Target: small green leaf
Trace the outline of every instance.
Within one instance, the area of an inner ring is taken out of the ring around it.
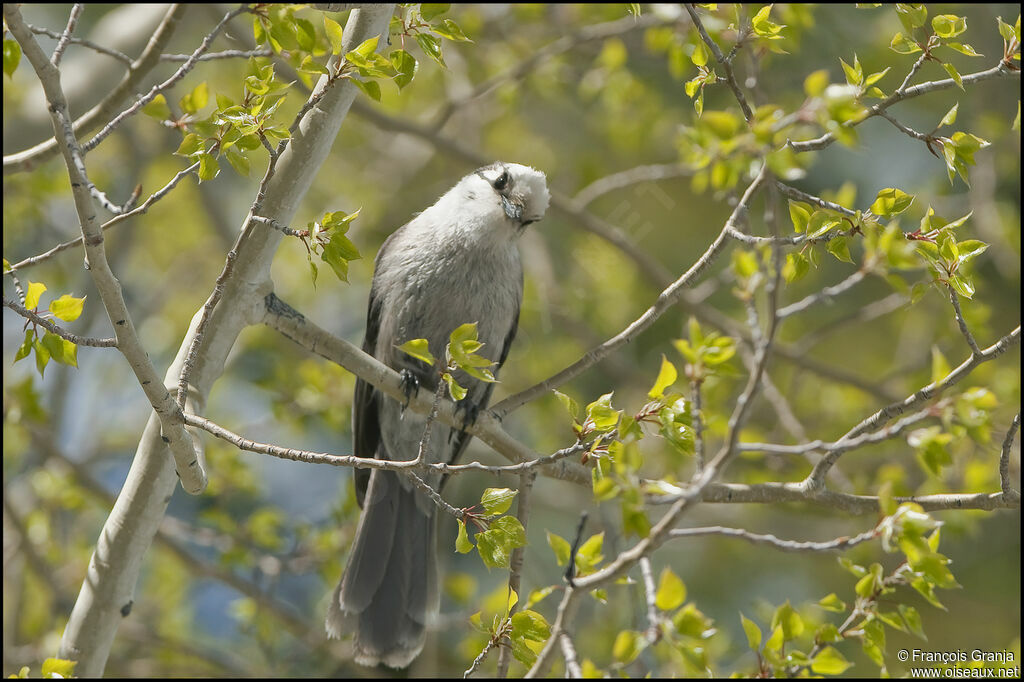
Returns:
[[[372,99],[376,101],[381,101],[381,92],[379,83],[373,80],[365,81],[357,79],[352,79],[352,81],[355,85]]]
[[[691,59],[694,65],[698,67],[705,66],[708,62],[709,55],[707,49],[702,41],[698,41],[695,46]]]
[[[783,637],[787,642],[798,637],[803,633],[804,627],[803,621],[797,612],[788,602],[778,607],[773,615],[771,625],[772,629],[781,626],[783,630]]]
[[[430,21],[434,18],[448,11],[451,4],[446,3],[442,4],[420,4],[420,16],[426,21]]]
[[[208,85],[206,81],[202,81],[191,91],[182,97],[179,104],[183,111],[188,114],[195,114],[207,105],[209,97]]]
[[[158,94],[143,107],[141,112],[146,115],[161,121],[171,119],[172,113],[163,94]]]
[[[395,50],[390,53],[390,61],[397,74],[394,78],[395,84],[401,89],[410,83],[414,78],[418,69],[418,62],[410,53],[404,50]]]
[[[216,158],[211,154],[205,152],[198,154],[200,165],[198,173],[199,181],[208,181],[214,179],[219,173],[219,164]]]
[[[741,611],[740,615],[742,625],[750,648],[755,651],[759,650],[762,639],[762,632],[757,624],[744,616]]]
[[[3,42],[3,72],[11,79],[20,62],[21,54],[20,45],[14,39],[5,39]]]
[[[74,669],[77,664],[77,661],[55,658],[46,658],[42,664],[41,675],[44,678],[71,678],[74,674]]]
[[[962,91],[965,91],[962,80],[962,78],[958,71],[952,63],[943,63],[942,66],[947,72]]]
[[[343,28],[339,23],[328,17],[324,14],[324,23],[326,35],[331,46],[332,54],[336,55],[340,54],[343,40]]]
[[[442,379],[447,383],[451,397],[456,401],[461,401],[468,393],[467,389],[460,385],[449,372],[442,373]]]
[[[827,245],[827,251],[840,261],[851,263],[854,262],[850,254],[847,237],[840,235],[830,240]]]
[[[455,545],[456,551],[463,554],[470,552],[473,548],[473,544],[469,539],[465,524],[462,519],[458,519],[458,533]]]
[[[898,607],[899,612],[910,631],[927,642],[927,638],[924,632],[921,619],[917,610],[911,606],[900,604]]]
[[[940,122],[939,127],[943,126],[952,125],[956,120],[957,115],[958,111],[958,102],[946,113]]]
[[[430,352],[428,348],[428,340],[420,338],[411,340],[397,347],[397,349],[416,358],[430,365],[434,365],[436,361],[434,357]]]
[[[25,300],[25,307],[30,310],[35,310],[38,306],[40,297],[47,289],[46,284],[29,281],[28,284]]]
[[[870,207],[871,212],[880,217],[890,217],[901,213],[911,206],[914,200],[914,196],[906,193],[896,188],[886,188],[878,192],[876,199]]]
[[[556,534],[546,530],[548,543],[555,555],[556,561],[558,566],[562,566],[568,564],[571,547],[568,541]]]
[[[461,42],[473,42],[465,34],[459,25],[451,19],[447,18],[433,24],[429,27],[435,33],[450,40]]]
[[[418,33],[415,37],[420,47],[424,53],[436,62],[443,68],[447,68],[443,59],[440,42],[437,37],[427,33]]]
[[[786,261],[782,270],[782,275],[787,283],[791,283],[800,279],[806,275],[810,266],[808,259],[802,253],[794,252],[787,254]]]
[[[647,640],[641,633],[629,630],[624,630],[619,632],[615,640],[612,653],[615,660],[620,663],[627,664],[633,661],[647,645]]]
[[[831,593],[818,602],[819,606],[829,611],[838,612],[844,612],[847,608],[845,603],[834,593]]]
[[[793,224],[795,232],[800,233],[806,232],[811,213],[810,208],[805,204],[796,202],[789,200],[789,209],[791,220]]]
[[[854,664],[844,658],[840,652],[831,646],[827,646],[814,658],[811,664],[811,670],[815,673],[821,675],[841,675]]]
[[[479,501],[488,514],[504,514],[510,507],[513,501],[519,492],[508,488],[486,488]]]
[[[76,320],[82,314],[85,297],[78,298],[73,297],[69,294],[65,294],[50,303],[49,310],[56,317],[62,320],[69,322]]]
[[[17,362],[29,355],[32,350],[36,337],[36,332],[30,328],[25,331],[25,336],[23,342],[16,353],[14,360],[14,362]]]
[[[557,390],[552,391],[565,408],[573,420],[576,421],[580,413],[579,407],[575,400],[569,396]]]
[[[650,390],[648,394],[649,398],[657,398],[663,396],[665,389],[676,381],[678,375],[675,367],[663,354],[661,366],[659,373],[654,385]]]
[[[953,15],[947,14],[945,15],[937,15],[932,18],[932,27],[935,34],[941,38],[952,38],[957,36],[967,30],[966,18]]]
[[[684,603],[686,596],[686,589],[683,582],[669,567],[665,567],[661,574],[655,596],[655,605],[660,609],[666,611],[674,610],[679,607]]]

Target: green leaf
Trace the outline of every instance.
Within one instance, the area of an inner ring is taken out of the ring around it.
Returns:
[[[603,539],[604,533],[601,532],[593,535],[580,546],[575,557],[575,563],[579,573],[583,574],[592,572],[595,568],[604,558],[601,553],[603,546]]]
[[[805,204],[789,200],[789,213],[794,227],[794,231],[798,233],[802,233],[806,232],[811,213],[810,208]],[[754,271],[757,270],[755,261]]]
[[[891,217],[899,214],[906,210],[913,202],[915,197],[904,192],[896,188],[886,188],[878,192],[877,196],[870,209],[873,214],[880,217]]]
[[[961,76],[955,67],[950,63],[943,63],[942,66],[952,78],[956,84],[961,90],[965,91],[962,80]]]
[[[183,138],[181,143],[178,148],[174,153],[178,155],[189,157],[203,150],[203,141],[202,137],[194,133],[188,133]]]
[[[182,97],[179,103],[183,111],[188,114],[195,114],[207,105],[209,97],[208,85],[205,80],[196,86],[192,91]]]
[[[840,261],[852,263],[854,262],[850,254],[848,243],[848,238],[842,235],[838,235],[830,240],[827,245],[827,251]]]
[[[952,125],[956,120],[957,115],[958,111],[958,102],[946,113],[939,123],[939,127],[948,125]]]
[[[341,53],[343,38],[343,28],[339,23],[323,14],[326,35],[331,46],[332,54],[337,55]]]
[[[400,90],[410,83],[414,78],[418,69],[418,62],[410,53],[404,50],[395,50],[390,53],[390,61],[397,74],[393,79]]]
[[[465,34],[459,25],[451,19],[445,18],[442,21],[432,24],[430,28],[435,33],[450,40],[461,42],[473,42]]]
[[[661,574],[655,596],[655,605],[660,609],[666,611],[674,610],[684,603],[686,596],[686,589],[683,582],[669,567],[665,567]]]
[[[30,328],[25,331],[25,336],[23,342],[16,353],[14,360],[14,362],[17,362],[29,355],[32,350],[36,338],[36,334],[34,330]]]
[[[792,252],[786,255],[786,262],[783,267],[782,274],[787,283],[791,283],[800,279],[806,275],[810,266],[808,259],[802,253],[796,252]]]
[[[627,664],[633,661],[647,645],[647,640],[641,633],[629,630],[624,630],[619,632],[615,640],[612,653],[615,660],[620,663]]]
[[[829,75],[827,69],[820,69],[809,74],[804,81],[804,88],[805,92],[808,97],[820,97],[824,92],[829,83]],[[801,228],[796,231],[803,231]],[[791,207],[793,202],[790,201]]]
[[[141,112],[146,115],[152,117],[158,120],[167,120],[172,117],[172,113],[163,94],[158,94],[143,107]]]
[[[420,15],[425,21],[429,21],[438,16],[448,11],[450,7],[450,4],[447,3],[443,4],[420,4]]]
[[[691,59],[694,65],[698,67],[704,67],[708,62],[709,54],[703,42],[697,40]]]
[[[565,539],[550,531],[546,531],[548,543],[555,555],[556,561],[558,566],[562,566],[568,563],[571,550],[570,544]]]
[[[372,99],[376,101],[381,101],[381,94],[380,85],[374,80],[365,81],[357,79],[352,79],[352,81],[355,85]]]
[[[948,362],[937,346],[933,345],[931,351],[931,383],[938,383],[950,373],[951,368]]]
[[[49,310],[56,317],[62,320],[69,322],[76,320],[82,314],[85,297],[78,298],[73,297],[69,294],[65,294],[50,303]]]
[[[463,554],[470,552],[473,548],[473,544],[469,539],[465,524],[462,519],[458,519],[458,533],[455,545],[456,551]]]
[[[816,643],[834,643],[843,641],[843,636],[839,633],[838,629],[834,624],[826,623],[821,626],[816,630],[814,638]]]
[[[483,531],[476,534],[477,547],[480,557],[487,568],[509,568],[510,556],[511,549],[507,544],[504,537],[500,534],[489,534],[489,531]]]
[[[954,42],[946,42],[945,46],[967,56],[978,57],[982,57],[985,56],[977,52],[970,44]]]
[[[621,410],[615,410],[611,405],[612,393],[607,393],[591,403],[586,408],[587,423],[591,423],[596,431],[601,432],[608,431],[614,428],[618,423],[621,414]]]
[[[787,642],[798,637],[803,633],[804,627],[802,619],[788,601],[779,607],[774,612],[771,624],[772,629],[777,627],[781,627],[783,631],[783,637]]]
[[[29,310],[35,310],[38,306],[40,297],[47,289],[46,284],[29,281],[26,293],[25,302],[25,307]]]
[[[554,389],[552,391],[565,408],[573,420],[576,421],[580,412],[579,407],[575,400],[569,396]]]
[[[211,154],[205,152],[198,154],[200,165],[198,176],[200,181],[208,181],[214,179],[219,173],[219,164],[216,158]]]
[[[901,54],[912,54],[923,50],[911,37],[905,36],[901,32],[897,32],[892,39],[890,45],[890,49]]]
[[[512,634],[513,639],[527,639],[538,642],[545,642],[550,636],[550,627],[546,620],[540,613],[528,609],[517,612],[511,616]]]
[[[467,389],[460,385],[449,372],[442,373],[442,378],[448,385],[450,395],[454,401],[461,401],[468,393]]]
[[[510,507],[513,501],[519,492],[508,488],[486,488],[479,501],[488,514],[504,514]]]
[[[765,643],[764,649],[767,651],[780,651],[784,643],[784,638],[782,626],[778,625],[773,628],[771,634]]]
[[[742,626],[746,636],[750,648],[755,651],[759,650],[762,639],[762,634],[760,629],[755,622],[745,617],[741,612],[740,614]]]
[[[823,210],[816,210],[811,216],[807,224],[807,239],[815,239],[829,232],[840,225],[841,221],[836,215],[829,211]]]
[[[831,646],[827,646],[814,658],[811,664],[811,670],[815,673],[821,675],[841,675],[854,664],[844,658],[840,652]]]
[[[967,29],[966,18],[953,15],[947,14],[945,15],[937,15],[932,18],[932,27],[935,34],[941,38],[950,38],[958,36]]]
[[[62,678],[69,678],[73,676],[75,666],[77,665],[77,661],[55,658],[47,658],[42,662],[41,675],[44,678],[51,678],[55,677]]]
[[[899,612],[910,631],[927,642],[927,638],[924,632],[921,619],[917,610],[911,606],[900,604],[898,607]]]
[[[38,338],[33,338],[33,348],[35,352],[36,367],[41,376],[44,376],[44,371],[50,359],[50,351],[41,342]]]
[[[447,68],[443,58],[440,42],[438,38],[432,35],[425,33],[418,33],[415,37],[419,45],[423,52],[437,63],[443,68]]]
[[[20,45],[14,39],[5,39],[3,42],[3,72],[11,79],[20,62],[21,54]]]
[[[647,395],[651,398],[655,398],[662,397],[665,389],[676,381],[678,375],[675,367],[663,354],[661,366],[657,379]]]
[[[397,347],[397,349],[416,358],[430,365],[434,365],[436,361],[434,357],[430,352],[428,348],[428,340],[421,338],[411,340]]]
[[[847,608],[845,603],[841,600],[838,597],[835,593],[831,593],[823,598],[817,603],[826,610],[836,612],[844,612]]]

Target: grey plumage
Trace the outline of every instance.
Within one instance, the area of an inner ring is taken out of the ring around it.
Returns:
[[[544,174],[526,166],[498,162],[467,175],[435,203],[389,237],[378,253],[370,296],[364,350],[396,370],[407,370],[428,390],[436,389],[436,370],[396,349],[410,339],[426,338],[433,356],[443,359],[450,332],[465,322],[476,322],[483,355],[499,364],[504,363],[516,331],[522,294],[522,270],[516,241],[525,226],[542,218],[550,201]],[[407,666],[423,648],[426,627],[438,609],[435,545],[436,506],[401,473],[355,469],[356,495],[363,509],[348,563],[327,610],[326,630],[333,638],[354,631],[355,661],[365,665]],[[354,448],[356,456],[398,460],[414,459],[424,432],[425,419],[380,394],[363,380],[357,380],[353,412]],[[466,433],[436,422],[426,451],[431,462],[455,462],[469,443]],[[493,386],[458,372],[455,379],[469,390],[461,405],[471,411],[486,408]],[[420,475],[435,490],[443,483],[440,474]]]

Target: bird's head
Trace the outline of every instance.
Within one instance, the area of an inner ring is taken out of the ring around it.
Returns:
[[[483,210],[511,221],[518,230],[541,219],[547,210],[550,198],[544,173],[527,166],[514,163],[497,162],[481,168],[466,176],[460,184],[466,201],[481,202]]]

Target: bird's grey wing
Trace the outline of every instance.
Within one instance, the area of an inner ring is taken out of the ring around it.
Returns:
[[[353,402],[353,447],[355,456],[363,458],[376,458],[381,439],[378,408],[381,397],[375,388],[361,378],[357,378]],[[369,297],[365,338],[362,350],[371,355],[375,355],[383,305],[385,301],[375,276],[372,283]],[[370,476],[372,470],[356,468],[353,472],[358,505],[362,508]],[[377,257],[378,263],[386,252],[398,230],[384,241]]]

